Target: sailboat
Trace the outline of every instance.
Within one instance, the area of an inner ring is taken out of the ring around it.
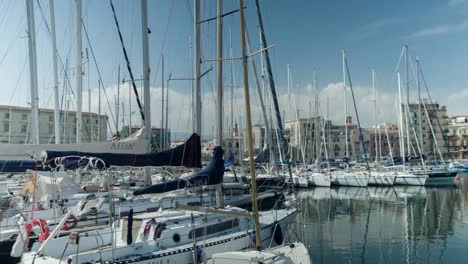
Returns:
[[[345,171],[332,171],[331,174],[332,184],[342,186],[365,187],[368,185],[369,179],[369,173],[366,171],[353,171],[349,169],[348,164]],[[344,126],[345,134],[345,148],[346,146],[345,156],[347,157],[349,156],[348,123],[348,117],[347,94],[346,78],[347,66],[346,55],[344,49],[342,52],[343,75],[343,79],[345,108],[345,122]]]
[[[256,204],[255,179],[252,138],[252,129],[250,107],[250,101],[248,83],[247,67],[246,63],[245,34],[245,25],[243,0],[239,0],[239,6],[241,25],[242,54],[243,58],[244,86],[247,122],[247,132],[249,148],[250,161],[250,165],[252,173],[252,183],[254,187],[252,198],[254,223],[256,232],[255,241],[255,250],[233,251],[213,254],[208,261],[209,264],[221,264],[262,263],[288,263],[307,264],[311,263],[308,251],[304,244],[297,242],[271,248],[261,250],[261,242],[264,238],[262,236],[258,208]],[[265,42],[262,19],[258,0],[256,0],[256,7],[262,33],[262,41]]]
[[[76,76],[76,94],[77,100],[76,125],[76,144],[60,144],[60,130],[58,127],[59,118],[58,99],[56,51],[55,42],[55,23],[53,1],[50,1],[51,5],[50,9],[51,15],[52,40],[54,69],[55,113],[55,133],[56,144],[40,144],[39,139],[39,116],[37,82],[37,68],[34,13],[33,0],[26,1],[27,7],[29,55],[31,91],[31,120],[32,144],[10,144],[0,143],[0,172],[18,172],[19,169],[22,173],[27,169],[34,166],[33,157],[39,156],[42,151],[49,150],[64,151],[62,150],[96,153],[129,153],[140,154],[150,152],[150,127],[146,126],[138,131],[133,135],[129,137],[115,142],[81,143],[82,123],[82,69],[81,30],[82,26],[81,15],[81,1],[77,0],[75,4],[76,10],[76,22],[75,20],[77,48],[76,53],[77,64],[75,78]],[[17,161],[23,161],[20,165]]]

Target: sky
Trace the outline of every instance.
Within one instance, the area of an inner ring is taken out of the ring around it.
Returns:
[[[318,84],[320,112],[336,122],[344,122],[344,102],[341,51],[345,48],[359,116],[364,127],[373,126],[375,115],[380,123],[396,121],[397,71],[404,77],[402,49],[405,44],[409,46],[410,68],[410,100],[416,100],[416,79],[414,75],[415,59],[419,59],[432,98],[447,106],[449,115],[468,114],[465,103],[468,99],[468,65],[466,44],[468,40],[468,0],[380,1],[361,0],[341,1],[337,0],[321,1],[299,0],[292,1],[260,0],[268,44],[275,46],[270,51],[273,72],[280,100],[280,106],[286,120],[295,118],[297,112],[303,117],[313,114],[314,97],[313,76],[315,71]],[[105,90],[101,97],[101,110],[110,116],[111,131],[115,131],[115,108],[117,97],[124,113],[119,115],[119,126],[129,123],[129,101],[132,106],[132,125],[140,123],[134,94],[129,98],[128,84],[119,84],[119,66],[121,80],[129,77],[109,2],[105,0],[82,0],[83,33],[83,110],[98,111],[98,65]],[[164,55],[164,81],[171,72],[173,78],[191,77],[192,62],[190,49],[193,36],[193,0],[149,0],[151,92],[152,124],[160,127],[161,113],[162,55]],[[0,96],[0,104],[26,106],[30,100],[30,89],[25,1],[6,0],[0,2],[0,79],[3,87]],[[57,51],[60,57],[59,67],[61,108],[76,109],[75,99],[71,93],[75,89],[76,45],[74,1],[55,1],[57,41]],[[48,0],[34,0],[37,44],[39,107],[53,108],[53,81],[51,39],[46,22],[50,23]],[[142,78],[142,65],[140,1],[114,0],[116,12],[135,78]],[[224,124],[227,131],[231,121],[231,86],[233,91],[233,119],[242,127],[245,121],[244,100],[240,60],[224,63]],[[173,131],[191,132],[191,83],[187,81],[171,81],[169,97],[169,126]],[[208,136],[214,134],[216,98],[216,65],[205,61],[202,65],[202,71],[213,68],[202,80],[203,128],[202,135]],[[238,57],[241,53],[238,13],[224,17],[223,38],[224,57],[230,57],[232,41],[232,57]],[[201,41],[202,59],[216,58],[216,21],[203,23],[201,27]],[[259,50],[258,25],[254,0],[245,0],[247,25],[253,49]],[[261,122],[259,103],[251,68],[249,68],[254,122]],[[216,16],[216,0],[200,0],[202,20]],[[371,75],[372,66],[376,71],[376,85],[377,115],[374,114]],[[238,1],[224,1],[223,11],[228,12],[238,8]],[[291,71],[291,86],[288,94],[287,69],[289,63]],[[355,114],[348,91],[349,113]],[[260,67],[260,55],[252,57]]]

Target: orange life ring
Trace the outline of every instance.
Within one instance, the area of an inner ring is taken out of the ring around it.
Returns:
[[[39,226],[41,229],[41,234],[40,234],[38,239],[39,241],[43,241],[47,239],[48,238],[50,234],[50,230],[47,223],[44,219],[36,218],[32,218],[28,223],[26,227],[27,227],[27,234],[29,239],[29,234],[30,234],[34,226]]]
[[[65,231],[72,229],[76,227],[78,223],[78,219],[75,215],[71,214],[70,213],[69,220],[71,217],[73,221],[70,225],[70,221],[69,223],[67,218],[67,221],[63,224],[62,229],[62,230],[66,230]]]

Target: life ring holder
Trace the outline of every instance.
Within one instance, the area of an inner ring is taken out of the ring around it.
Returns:
[[[44,241],[48,238],[50,234],[50,230],[47,223],[44,219],[37,218],[33,218],[28,222],[26,226],[27,230],[27,235],[29,239],[29,234],[31,233],[34,226],[39,226],[41,230],[41,232],[38,239],[40,241]]]

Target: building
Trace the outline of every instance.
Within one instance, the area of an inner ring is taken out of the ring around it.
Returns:
[[[429,160],[440,159],[441,154],[444,159],[448,157],[447,135],[448,131],[447,127],[448,123],[447,110],[445,106],[440,105],[436,102],[432,103],[426,100],[422,100],[421,104],[415,103],[410,103],[408,109],[409,114],[407,117],[403,114],[403,129],[405,144],[405,154],[418,156],[420,154],[418,150],[418,145],[416,142],[417,139],[423,155]],[[409,135],[409,151],[408,148],[408,144],[407,135]],[[421,115],[421,123],[419,117],[419,112]],[[408,123],[406,127],[406,119]]]
[[[394,124],[379,124],[378,126],[366,129],[369,136],[369,146],[368,153],[371,160],[380,160],[388,158],[394,156],[400,156],[400,151],[399,134],[398,125]]]
[[[157,152],[171,148],[172,144],[171,143],[171,131],[167,129],[163,129],[156,127],[152,127],[151,138],[152,147],[152,151]],[[135,133],[140,130],[143,126],[134,125],[130,126],[126,125],[127,126],[123,126],[121,131],[120,132],[120,138],[124,138],[129,136]]]
[[[319,117],[311,117],[307,118],[300,118],[298,119],[285,121],[284,127],[285,139],[290,147],[290,153],[293,161],[306,161],[306,163],[313,163],[317,157],[318,158],[324,157],[323,148],[321,147],[324,141],[322,137],[323,133],[320,124],[323,120]]]
[[[23,144],[31,143],[32,139],[30,123],[31,109],[27,107],[0,105],[0,143]],[[107,140],[107,129],[108,117],[105,115],[99,115],[94,113],[82,112],[83,121],[82,130],[82,142],[95,142]],[[55,128],[54,111],[53,109],[41,109],[39,111],[39,135],[41,144],[54,143]],[[76,143],[76,111],[60,111],[60,115],[61,139],[62,143]]]
[[[448,141],[448,145],[450,149],[450,152],[453,158],[462,159],[468,159],[468,116],[453,116],[448,119],[448,123],[447,127],[448,131],[447,136]]]

